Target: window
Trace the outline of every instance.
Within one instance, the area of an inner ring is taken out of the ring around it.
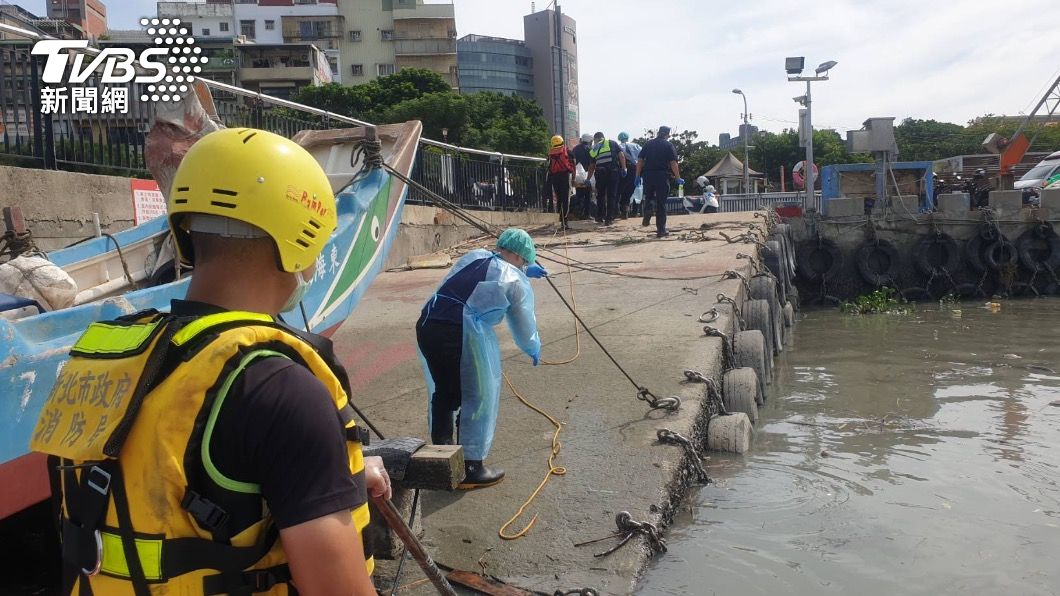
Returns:
[[[276,30],[275,29],[275,21],[273,20],[265,20],[265,30],[270,31]]]
[[[229,23],[227,22],[223,22],[219,23],[219,30],[222,32],[228,32],[229,30]]]
[[[240,20],[240,34],[252,39],[256,37],[255,20]]]
[[[208,28],[202,28],[202,35],[206,37],[210,36],[212,31]]]
[[[377,76],[384,76],[393,75],[395,72],[395,65],[391,64],[377,64]]]
[[[362,32],[359,30],[349,30],[349,42],[360,42],[362,38]]]
[[[330,30],[328,21],[299,21],[299,37],[303,39],[310,39],[314,40],[328,36]]]
[[[363,64],[352,64],[351,67],[351,74],[354,76],[364,76],[364,68]]]
[[[338,77],[339,75],[339,71],[338,58],[329,56],[327,58],[333,78]]]
[[[392,41],[394,37],[394,30],[381,30],[381,41]]]

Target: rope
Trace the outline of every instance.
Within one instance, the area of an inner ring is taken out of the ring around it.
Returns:
[[[552,476],[561,476],[567,473],[566,468],[555,465],[555,459],[559,455],[561,447],[559,436],[563,425],[547,412],[530,402],[518,392],[505,373],[504,379],[512,393],[526,406],[547,419],[555,428],[552,438],[550,454],[548,460],[548,471],[542,480],[511,519],[506,522],[498,531],[500,538],[507,540],[513,540],[521,538],[527,534],[537,521],[539,515],[535,514],[524,528],[513,534],[508,533],[507,529],[519,519],[548,483]]]

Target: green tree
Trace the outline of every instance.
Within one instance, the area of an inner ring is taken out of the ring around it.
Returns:
[[[548,129],[541,109],[532,101],[516,96],[507,96],[495,93],[480,93],[464,96],[456,94],[441,77],[432,71],[421,69],[404,69],[395,74],[352,87],[335,84],[304,88],[294,95],[294,101],[358,119],[381,124],[417,120],[423,121],[425,136],[437,139],[443,138],[442,129],[448,129],[447,136],[450,142],[478,149],[518,154],[543,155],[548,149]],[[304,118],[304,114],[289,112],[288,116]],[[322,123],[322,118],[315,118],[315,122]]]

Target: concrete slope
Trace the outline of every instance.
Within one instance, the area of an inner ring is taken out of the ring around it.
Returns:
[[[717,239],[719,230],[733,236],[744,232],[751,223],[763,221],[745,213],[671,218],[672,237],[659,241],[635,220],[606,232],[586,231],[568,235],[570,257],[623,273],[662,278],[701,278],[697,279],[644,280],[585,272],[574,273],[579,314],[636,380],[661,397],[680,395],[685,403],[679,412],[650,411],[630,384],[583,331],[580,357],[569,365],[531,367],[529,359],[517,351],[503,326],[499,331],[505,357],[504,368],[519,392],[563,422],[562,451],[556,464],[567,468],[566,476],[554,476],[513,529],[521,528],[536,515],[538,520],[524,539],[505,542],[497,533],[546,475],[553,425],[504,391],[495,443],[488,462],[507,470],[507,478],[499,486],[477,491],[423,495],[425,541],[437,560],[452,567],[494,575],[525,588],[546,591],[592,587],[603,593],[628,593],[648,558],[640,538],[608,558],[593,558],[613,540],[577,549],[574,544],[614,533],[616,512],[629,511],[637,521],[657,521],[685,491],[680,480],[682,449],[657,443],[656,430],[665,427],[687,435],[703,433],[696,425],[704,395],[703,385],[683,384],[683,369],[694,369],[708,376],[721,375],[721,340],[705,337],[698,317],[715,305],[718,292],[743,299],[741,282],[721,279],[727,269],[749,273],[749,261],[735,255],[753,252],[753,245],[699,240],[701,223],[714,227],[705,234]],[[387,436],[427,436],[425,385],[416,349],[414,328],[420,309],[446,270],[424,270],[382,274],[335,338],[339,355],[349,369],[356,401]],[[544,360],[565,361],[578,352],[572,317],[544,280],[533,280]],[[568,293],[568,278],[564,269],[546,262],[558,287]],[[537,239],[563,254],[563,240],[550,232]],[[401,584],[421,577],[409,561]],[[394,565],[383,563],[376,576],[385,576]],[[731,322],[727,314],[717,325],[725,330]],[[428,585],[410,593],[432,593]]]

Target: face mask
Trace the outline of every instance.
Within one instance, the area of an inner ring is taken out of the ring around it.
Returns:
[[[291,295],[280,309],[280,312],[286,312],[293,309],[302,301],[310,286],[309,282],[306,282],[301,272],[294,273],[296,281],[296,286]]]

